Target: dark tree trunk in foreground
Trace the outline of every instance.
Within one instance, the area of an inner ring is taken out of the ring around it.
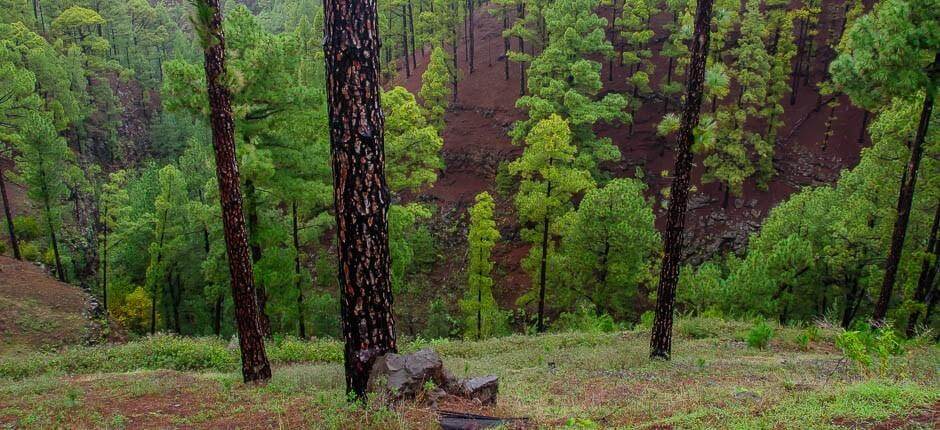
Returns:
[[[914,301],[921,305],[925,305],[928,294],[936,278],[938,263],[937,259],[940,249],[938,249],[938,230],[940,230],[940,204],[938,204],[935,210],[935,215],[928,240],[927,249],[927,254],[923,260],[921,272],[919,276],[918,283],[914,295]],[[921,311],[919,307],[911,313],[909,318],[906,333],[907,337],[912,337],[914,333]]]
[[[4,208],[4,216],[5,214],[9,238],[14,256],[17,260],[22,260],[14,225],[12,210],[8,197],[2,167],[0,167],[0,196],[2,196],[2,201]]]
[[[206,78],[210,109],[210,119],[216,163],[216,170],[220,194],[222,217],[235,311],[235,316],[241,352],[243,378],[245,382],[264,382],[271,378],[271,369],[266,355],[262,333],[259,326],[259,314],[255,295],[252,265],[249,253],[248,237],[244,218],[238,166],[236,157],[230,92],[221,82],[225,67],[225,44],[219,0],[203,0],[200,6],[210,8],[201,24],[210,39],[204,49]]]
[[[672,334],[673,309],[682,251],[682,243],[693,155],[691,149],[693,141],[693,132],[699,121],[699,114],[703,96],[704,79],[709,40],[709,34],[713,0],[698,0],[693,37],[691,43],[691,59],[687,84],[687,94],[677,141],[677,154],[674,179],[671,190],[673,197],[669,207],[664,244],[664,254],[659,285],[658,284],[656,311],[652,329],[650,348],[650,358],[670,359]]]
[[[885,273],[879,297],[875,309],[873,320],[878,324],[883,323],[888,310],[897,273],[910,215],[920,161],[923,154],[924,144],[933,107],[935,91],[930,85],[927,90],[916,135],[910,149],[911,153],[901,184],[897,206],[897,218],[894,226],[891,243],[885,266]],[[940,53],[938,53],[934,62],[935,66],[940,64]]]
[[[377,53],[380,46],[377,28],[376,0],[324,0],[325,38],[324,42],[336,224],[342,325],[345,342],[344,354],[347,391],[364,399],[369,372],[376,357],[397,350],[392,307],[387,216],[389,197],[384,168],[384,118],[380,107],[379,66]]]

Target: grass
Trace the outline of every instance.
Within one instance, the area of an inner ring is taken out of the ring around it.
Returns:
[[[835,330],[814,330],[813,341],[806,341],[807,329],[773,326],[774,336],[764,349],[750,348],[745,341],[754,324],[705,318],[679,320],[672,362],[652,362],[647,359],[648,336],[645,330],[606,334],[564,333],[535,336],[516,336],[480,341],[411,341],[401,347],[404,352],[431,346],[442,354],[449,369],[459,376],[486,374],[500,375],[500,401],[495,408],[481,408],[468,402],[440,406],[504,416],[529,416],[534,428],[713,428],[748,429],[857,428],[894,420],[931,429],[935,424],[925,412],[940,409],[940,349],[934,345],[910,345],[904,354],[893,357],[887,370],[875,376],[862,375],[834,346]],[[394,411],[374,405],[346,403],[340,342],[323,340],[308,342],[288,338],[269,345],[269,354],[275,364],[274,378],[265,386],[246,386],[240,382],[237,353],[220,340],[158,336],[119,346],[69,349],[61,353],[0,358],[0,427],[33,428],[65,427],[104,428],[186,426],[201,428],[259,427],[267,428],[435,428],[430,408],[408,404]]]

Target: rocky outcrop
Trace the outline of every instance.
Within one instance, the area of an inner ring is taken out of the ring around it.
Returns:
[[[392,404],[407,400],[424,399],[433,404],[440,398],[449,395],[470,399],[482,405],[496,404],[498,392],[498,377],[491,375],[464,379],[455,377],[445,368],[439,355],[431,349],[423,349],[412,354],[402,354],[390,353],[377,358],[372,367],[367,387],[368,391],[381,402]]]

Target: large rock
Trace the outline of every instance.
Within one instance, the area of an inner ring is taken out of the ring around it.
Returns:
[[[423,349],[412,354],[401,354],[391,353],[378,357],[372,367],[366,390],[388,403],[414,399],[423,394],[427,395],[427,399],[433,400],[448,394],[475,400],[483,404],[495,404],[498,392],[498,378],[492,375],[465,379],[458,379],[445,369],[439,355],[431,349]]]

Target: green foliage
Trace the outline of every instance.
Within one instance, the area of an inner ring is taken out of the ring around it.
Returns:
[[[499,309],[493,295],[492,287],[494,283],[491,275],[494,264],[492,260],[492,248],[500,237],[494,218],[495,203],[492,198],[486,191],[477,195],[475,199],[476,203],[470,210],[470,225],[468,235],[468,255],[467,260],[468,288],[460,304],[464,322],[464,337],[480,339],[505,333],[507,329],[507,315]]]
[[[591,307],[582,305],[577,307],[573,312],[562,312],[552,326],[553,331],[564,332],[599,333],[609,333],[623,330],[623,326],[615,322],[612,316],[608,314],[599,312]]]
[[[764,321],[760,321],[751,328],[748,332],[745,339],[749,347],[761,350],[765,349],[769,343],[770,339],[774,336],[774,331],[773,327]]]
[[[389,187],[392,192],[407,190],[415,191],[435,181],[437,177],[437,170],[444,168],[439,153],[444,143],[436,127],[428,124],[423,113],[414,96],[403,87],[396,87],[384,93],[381,97],[383,112],[386,116],[385,127],[385,149],[389,162],[386,169]]]
[[[450,86],[453,80],[452,73],[447,64],[447,55],[442,48],[438,46],[433,49],[430,55],[428,65],[422,76],[422,85],[419,94],[422,100],[425,113],[428,123],[432,124],[440,133],[444,130],[444,114],[449,105]]]
[[[651,207],[644,197],[646,185],[640,180],[626,178],[609,181],[604,187],[591,189],[586,192],[577,210],[564,220],[562,246],[552,260],[552,266],[559,268],[549,273],[555,288],[552,302],[564,308],[570,308],[580,301],[586,301],[599,310],[621,319],[636,317],[631,314],[631,306],[641,288],[652,283],[661,245],[660,237],[654,226],[655,218]]]
[[[869,109],[875,109],[887,104],[895,97],[912,97],[925,88],[936,85],[937,80],[936,71],[930,71],[936,52],[940,51],[940,13],[934,0],[890,0],[877,3],[872,12],[861,17],[847,30],[839,47],[839,55],[830,66],[833,79],[852,99],[854,103]]]
[[[593,132],[593,126],[600,121],[629,123],[630,119],[624,111],[628,102],[621,94],[611,93],[598,97],[602,87],[600,76],[601,64],[588,58],[593,55],[613,56],[613,47],[604,35],[606,20],[595,14],[599,0],[560,0],[549,3],[544,10],[544,25],[547,43],[539,55],[532,60],[528,70],[528,93],[517,100],[516,106],[527,113],[528,118],[515,123],[510,134],[516,143],[527,139],[531,132],[540,122],[557,115],[569,123],[571,140],[578,152],[577,166],[595,173],[600,162],[618,160],[620,156],[619,150],[607,139],[598,139]]]

